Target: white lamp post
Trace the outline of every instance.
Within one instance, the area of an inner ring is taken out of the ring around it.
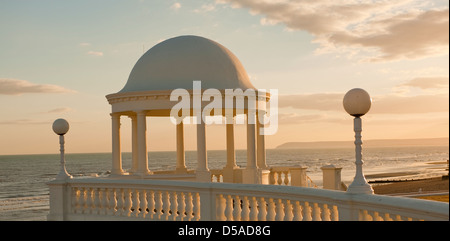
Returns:
[[[68,132],[69,128],[69,123],[64,119],[58,119],[56,120],[55,120],[52,126],[53,131],[58,135],[59,135],[60,143],[60,164],[61,166],[60,171],[56,178],[58,180],[64,180],[73,177],[67,173],[65,166],[64,147],[65,140],[64,142],[64,135]]]
[[[363,173],[362,167],[363,163],[362,156],[362,142],[361,138],[362,124],[360,117],[367,113],[371,106],[371,99],[368,93],[364,90],[359,88],[355,88],[347,92],[343,100],[343,104],[345,111],[356,118],[354,118],[355,144],[355,155],[356,173],[353,181],[348,188],[347,192],[352,193],[358,193],[373,194],[373,190],[371,186],[367,181]]]

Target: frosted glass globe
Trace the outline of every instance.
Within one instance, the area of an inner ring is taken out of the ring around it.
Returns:
[[[368,112],[371,106],[371,102],[372,102],[370,95],[364,90],[359,88],[354,88],[346,93],[343,100],[343,105],[346,112],[353,116],[358,117],[362,116]]]
[[[63,135],[67,133],[69,129],[69,123],[64,119],[59,119],[55,120],[52,126],[54,132],[59,135]]]

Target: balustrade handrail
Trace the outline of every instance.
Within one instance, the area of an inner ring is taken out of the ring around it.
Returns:
[[[66,180],[67,182],[55,181],[49,182],[51,197],[59,190],[63,194],[58,197],[64,197],[65,203],[58,198],[51,198],[49,220],[126,220],[130,219],[147,220],[444,220],[449,221],[449,204],[445,203],[408,198],[365,194],[350,194],[345,192],[312,188],[250,184],[210,183],[141,179],[143,180],[96,178]]]

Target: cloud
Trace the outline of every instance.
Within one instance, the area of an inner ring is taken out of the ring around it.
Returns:
[[[72,111],[72,109],[68,107],[63,107],[61,108],[57,108],[50,110],[44,113],[63,113]]]
[[[55,85],[43,84],[35,84],[25,80],[12,79],[6,78],[0,78],[0,95],[19,95],[29,93],[74,93],[75,91],[67,89],[63,87]]]
[[[299,0],[295,1],[281,0],[274,1],[262,0],[216,0],[220,4],[228,3],[234,8],[248,8],[252,15],[258,14],[263,16],[260,22],[264,25],[283,24],[290,30],[307,31],[315,37],[314,42],[321,44],[316,53],[324,53],[345,51],[350,53],[359,52],[372,55],[366,60],[373,61],[389,61],[403,59],[414,59],[437,55],[448,54],[449,30],[449,9],[440,9],[418,10],[427,3],[416,3],[412,0],[389,1],[369,0],[358,1],[354,0],[328,1],[324,0]]]
[[[449,86],[449,77],[418,77],[420,78],[415,78],[400,85],[398,86],[417,87],[415,88],[425,89],[446,88],[450,87]]]
[[[87,55],[97,56],[100,57],[104,55],[103,52],[97,51],[91,51],[87,52]]]
[[[40,125],[44,124],[47,125],[51,125],[52,122],[50,121],[33,120],[31,119],[18,119],[18,120],[0,121],[0,125]]]
[[[83,42],[79,44],[79,46],[84,47],[91,46],[91,43]]]
[[[170,8],[173,10],[177,10],[181,8],[181,4],[178,2],[174,2],[176,3],[172,4]]]
[[[372,96],[372,106],[369,113],[374,114],[413,114],[443,112],[449,112],[449,94],[430,94],[410,96],[405,96],[390,94],[388,95],[376,96]],[[319,94],[309,94],[287,95],[279,95],[279,108],[290,108],[302,110],[331,111],[344,112],[342,104],[343,97],[345,93],[323,93]]]

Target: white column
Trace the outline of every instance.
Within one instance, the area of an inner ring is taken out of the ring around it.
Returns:
[[[260,131],[261,130],[259,129],[264,127],[264,122],[262,123],[261,124],[258,118],[257,119],[257,127],[256,125],[257,131],[257,164],[259,168],[266,169],[268,168],[266,162],[266,158],[265,139],[265,135],[261,135]],[[260,117],[263,118],[265,117]]]
[[[246,169],[253,169],[257,167],[256,164],[256,142],[255,137],[256,137],[255,133],[255,129],[256,125],[255,124],[250,122],[249,119],[251,118],[247,118],[247,165]]]
[[[176,172],[186,172],[187,170],[185,163],[185,157],[184,138],[184,123],[182,122],[180,122],[176,127],[177,148],[177,157]]]
[[[197,123],[197,169],[196,171],[197,181],[207,182],[211,181],[211,179],[207,163],[206,137],[206,126],[203,120],[201,123]]]
[[[138,168],[136,174],[141,175],[145,175],[149,174],[148,163],[147,141],[146,130],[146,112],[144,111],[137,111],[137,142],[138,164]]]
[[[231,119],[231,123],[227,123],[226,126],[226,139],[227,159],[227,163],[225,167],[223,169],[223,182],[234,183],[239,183],[242,181],[237,179],[238,177],[239,176],[235,176],[235,171],[240,168],[236,165],[235,151],[234,136],[234,124],[233,119]]]
[[[227,158],[227,162],[226,167],[229,168],[233,168],[237,167],[236,163],[235,154],[234,132],[234,123],[230,123],[232,124],[226,124],[226,138]]]
[[[116,113],[111,113],[112,121],[112,167],[111,174],[114,175],[121,175],[123,174],[122,165],[121,148],[120,137],[120,114]]]
[[[131,119],[132,127],[132,167],[130,172],[133,173],[137,172],[138,168],[138,140],[137,121],[137,117],[136,115],[132,115],[128,117],[132,118]]]
[[[247,116],[247,165],[245,169],[244,171],[243,169],[243,183],[254,184],[256,184],[260,182],[258,176],[258,169],[256,163],[256,129],[255,131],[256,125],[254,121],[252,121],[253,116]]]

